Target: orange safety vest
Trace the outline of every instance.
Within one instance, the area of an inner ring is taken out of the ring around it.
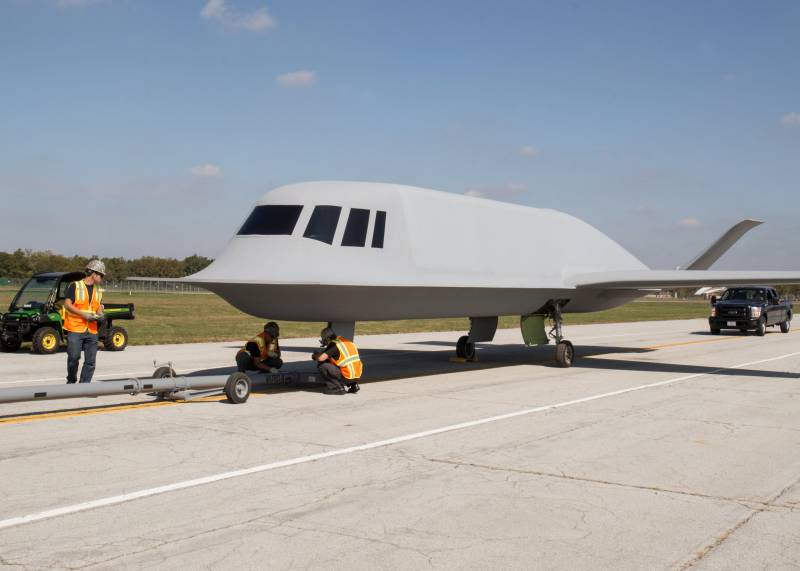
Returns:
[[[73,283],[75,287],[75,300],[72,305],[80,311],[89,311],[95,314],[99,312],[102,300],[102,292],[98,285],[94,286],[91,299],[89,299],[88,289],[83,279]],[[64,309],[63,320],[64,318],[63,328],[68,331],[72,332],[83,333],[88,332],[96,335],[98,331],[98,323],[95,321],[88,321],[81,316],[70,313]]]
[[[268,358],[270,352],[279,352],[279,348],[277,339],[273,339],[268,342],[266,339],[266,333],[262,332],[253,338],[244,345],[246,346],[239,350],[239,353],[244,352],[248,352],[246,345],[252,342],[256,343],[259,349],[260,354],[259,359],[262,361]]]
[[[342,337],[338,337],[334,341],[340,354],[338,360],[331,358],[331,362],[340,368],[343,377],[348,380],[354,380],[359,379],[362,375],[363,369],[363,365],[358,353],[358,349],[354,343]]]

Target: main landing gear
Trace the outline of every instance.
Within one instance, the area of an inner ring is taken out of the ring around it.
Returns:
[[[549,337],[555,340],[556,344],[555,358],[558,365],[565,368],[571,367],[575,357],[574,345],[569,341],[563,338],[562,329],[562,320],[561,307],[567,303],[563,300],[554,300],[549,302],[545,307],[546,315],[553,323],[552,327],[548,333]]]

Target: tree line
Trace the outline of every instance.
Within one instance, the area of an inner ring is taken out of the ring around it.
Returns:
[[[214,260],[194,254],[181,260],[173,258],[164,258],[149,256],[132,259],[126,259],[122,257],[100,257],[107,267],[107,278],[111,280],[122,280],[132,276],[146,277],[177,278],[193,274],[207,267]],[[26,278],[36,273],[45,272],[60,272],[81,271],[89,260],[97,256],[65,256],[49,251],[18,250],[11,253],[0,252],[0,278]]]

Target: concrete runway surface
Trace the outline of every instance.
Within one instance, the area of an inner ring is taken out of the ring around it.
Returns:
[[[571,370],[552,366],[553,348],[524,348],[517,330],[500,331],[494,343],[479,346],[477,364],[449,363],[459,332],[357,337],[369,374],[358,395],[326,396],[310,385],[257,387],[249,402],[237,406],[212,397],[185,403],[155,403],[143,396],[0,405],[0,566],[19,569],[166,569],[413,568],[713,569],[798,568],[800,559],[800,334],[772,331],[764,338],[734,334],[710,336],[703,320],[567,327],[580,356]],[[231,371],[236,343],[130,347],[123,354],[99,353],[99,379],[150,374],[153,360],[172,360],[179,373]],[[66,355],[0,354],[0,387],[63,381]],[[282,342],[288,370],[314,370],[308,356],[318,343],[301,339]]]

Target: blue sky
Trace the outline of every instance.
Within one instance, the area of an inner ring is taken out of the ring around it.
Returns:
[[[800,2],[456,2],[184,0],[0,0],[0,194],[3,198],[0,250],[29,248],[98,255],[217,255],[261,193],[281,184],[316,179],[373,180],[402,183],[563,210],[596,225],[653,267],[673,267],[689,259],[732,223],[749,216],[767,221],[718,264],[719,269],[795,269],[800,267],[800,33]]]

